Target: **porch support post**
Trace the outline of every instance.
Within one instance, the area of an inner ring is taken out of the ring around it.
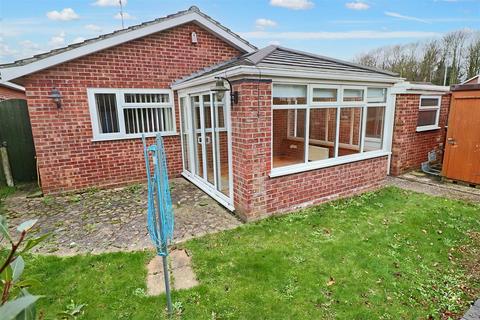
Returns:
[[[234,90],[239,92],[239,102],[231,107],[232,141],[232,152],[234,195],[234,202],[237,214],[244,220],[255,220],[267,215],[267,202],[268,196],[267,191],[270,168],[271,168],[272,126],[271,91],[271,80],[255,79],[243,79],[233,82]]]

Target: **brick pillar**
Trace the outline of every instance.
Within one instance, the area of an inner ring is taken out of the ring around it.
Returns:
[[[266,183],[271,166],[272,117],[271,100],[271,80],[246,79],[233,82],[234,90],[239,92],[239,102],[231,107],[233,176],[234,194],[234,202],[237,214],[245,220],[254,220],[266,215],[267,196]]]

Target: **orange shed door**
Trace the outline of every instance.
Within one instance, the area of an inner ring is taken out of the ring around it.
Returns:
[[[459,91],[453,93],[452,102],[450,111],[447,135],[446,152],[443,167],[443,176],[451,179],[463,181],[475,184],[480,184],[480,91]]]

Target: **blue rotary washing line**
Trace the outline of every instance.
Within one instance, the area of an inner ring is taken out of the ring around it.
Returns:
[[[174,221],[171,197],[169,185],[166,158],[163,144],[163,140],[161,136],[157,135],[154,145],[147,146],[145,136],[142,137],[144,149],[144,154],[145,158],[148,188],[148,201],[147,224],[148,231],[151,239],[156,248],[158,256],[168,256],[167,246],[173,239]],[[153,176],[151,170],[150,159],[153,164]]]
[[[167,260],[168,252],[168,245],[173,239],[174,220],[173,213],[168,176],[165,152],[161,135],[158,133],[154,144],[147,147],[145,136],[142,136],[146,168],[148,191],[147,227],[151,239],[156,248],[158,255],[162,257],[163,270],[167,303],[168,315],[172,315],[172,306],[169,277],[168,264]],[[153,162],[153,177],[151,171],[150,160]]]

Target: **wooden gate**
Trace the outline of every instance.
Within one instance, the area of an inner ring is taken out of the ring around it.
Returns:
[[[14,180],[24,182],[36,180],[36,172],[35,153],[30,122],[26,100],[16,99],[12,99],[0,102],[0,143],[6,142],[12,173]],[[0,172],[0,181],[4,177],[3,172]]]
[[[458,89],[453,91],[448,124],[446,147],[442,175],[447,178],[466,182],[472,184],[480,184],[480,87],[474,86],[463,87],[459,85]]]

